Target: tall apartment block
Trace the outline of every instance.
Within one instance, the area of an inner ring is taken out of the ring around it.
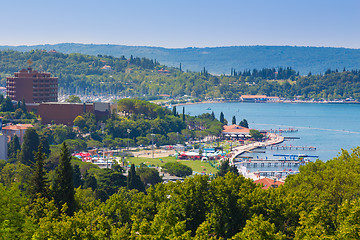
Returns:
[[[20,101],[24,98],[26,103],[56,102],[58,101],[58,78],[52,77],[50,73],[42,72],[38,72],[29,68],[14,73],[14,77],[8,77],[6,90],[7,94],[11,99],[16,101]]]

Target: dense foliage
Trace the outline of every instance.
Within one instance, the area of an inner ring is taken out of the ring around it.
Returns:
[[[174,175],[178,177],[185,177],[191,175],[192,175],[192,169],[189,167],[185,165],[178,162],[171,163],[170,161],[170,163],[166,163],[163,168],[165,168],[165,169],[170,175]]]
[[[299,174],[288,177],[284,185],[278,188],[265,190],[248,179],[229,173],[211,180],[206,176],[197,175],[180,182],[159,183],[143,192],[132,190],[119,186],[105,202],[96,201],[94,191],[90,188],[77,188],[75,193],[76,209],[73,216],[65,215],[66,208],[58,210],[55,200],[39,197],[30,202],[25,190],[32,171],[25,171],[17,164],[17,171],[21,171],[20,177],[12,178],[8,181],[9,168],[12,164],[0,162],[0,203],[2,207],[0,211],[0,236],[4,239],[42,239],[46,238],[67,239],[103,239],[107,238],[118,239],[358,239],[360,199],[360,148],[356,148],[351,154],[345,151],[338,157],[327,162],[317,161],[301,167]]]
[[[262,94],[287,98],[322,99],[328,100],[352,98],[360,100],[360,72],[356,70],[348,71],[344,68],[337,70],[326,70],[325,75],[319,74],[315,75],[310,73],[305,76],[300,76],[296,70],[289,67],[263,68],[248,70],[239,70],[232,68],[230,75],[211,75],[206,68],[198,72],[185,72],[177,68],[171,68],[160,65],[157,61],[144,58],[131,57],[127,59],[123,56],[118,58],[104,55],[93,56],[74,53],[68,54],[48,52],[41,50],[34,50],[24,53],[9,50],[0,52],[0,84],[5,86],[6,76],[10,76],[24,66],[28,59],[32,59],[34,69],[48,71],[59,78],[59,86],[62,93],[92,95],[102,95],[113,94],[118,97],[131,96],[151,99],[158,98],[162,94],[167,94],[174,97],[190,96],[203,99],[212,98],[222,98],[236,100],[243,94]],[[3,111],[8,111],[9,105],[2,104]],[[69,101],[76,101],[72,97]]]

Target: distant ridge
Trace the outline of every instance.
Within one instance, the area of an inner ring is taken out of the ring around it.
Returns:
[[[48,44],[43,45],[23,46],[0,46],[0,50],[12,49],[18,51],[29,51],[33,49],[54,50],[65,53],[80,53],[92,55],[111,55],[117,57],[121,56],[130,57],[130,55],[155,59],[164,65],[179,67],[180,62],[183,70],[200,71],[205,67],[208,72],[216,74],[229,74],[232,67],[237,71],[242,71],[245,69],[256,69],[276,67],[291,67],[302,74],[315,73],[324,73],[328,68],[342,70],[343,68],[350,69],[360,69],[360,49],[321,47],[305,47],[283,46],[241,46],[219,47],[197,48],[182,48],[174,49],[158,47],[116,45],[104,44],[61,43],[52,45]]]

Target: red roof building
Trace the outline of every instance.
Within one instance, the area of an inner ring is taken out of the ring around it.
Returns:
[[[21,145],[22,144],[24,135],[26,130],[27,129],[33,127],[33,125],[29,124],[18,124],[16,125],[8,125],[2,128],[3,135],[4,134],[6,134],[8,138],[8,141],[12,139],[14,135],[17,135],[19,137],[19,141]]]
[[[224,125],[223,127],[224,129],[222,133],[225,137],[244,137],[250,134],[250,129],[234,124],[229,126],[228,125]]]
[[[260,179],[253,182],[257,184],[261,184],[263,185],[262,189],[267,189],[271,187],[273,188],[277,188],[279,186],[284,184],[284,182],[277,181],[269,178],[264,178]]]

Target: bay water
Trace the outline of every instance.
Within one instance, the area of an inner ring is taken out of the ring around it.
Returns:
[[[349,151],[353,148],[360,146],[360,104],[343,104],[321,103],[251,103],[233,102],[229,103],[208,103],[177,106],[177,111],[182,113],[182,107],[185,107],[185,113],[192,115],[197,115],[213,112],[218,120],[222,111],[230,126],[233,116],[235,116],[238,124],[243,119],[247,120],[250,128],[261,130],[294,128],[299,131],[292,133],[283,133],[282,136],[297,137],[301,138],[283,142],[279,145],[306,146],[311,146],[316,147],[316,151],[300,150],[260,150],[266,152],[264,153],[257,151],[246,155],[255,158],[279,159],[273,154],[301,154],[316,155],[321,161],[326,161],[339,155],[342,148]]]

